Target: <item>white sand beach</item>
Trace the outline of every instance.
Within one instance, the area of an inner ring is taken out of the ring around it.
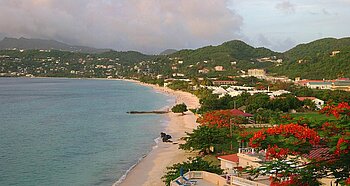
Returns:
[[[178,149],[178,144],[160,142],[157,148],[153,149],[144,159],[131,170],[124,181],[118,185],[125,186],[159,186],[166,185],[162,182],[161,178],[165,173],[167,166],[184,161],[189,157],[195,155],[192,153],[186,152],[182,150]],[[188,111],[183,117],[181,114],[169,113],[167,115],[169,118],[169,123],[165,131],[166,133],[171,135],[174,143],[184,143],[179,138],[186,136],[185,131],[191,132],[198,125],[196,122],[196,116],[192,112]],[[189,93],[180,91],[174,91],[168,88],[160,87],[152,85],[140,83],[140,84],[153,87],[157,91],[161,91],[168,94],[172,95],[176,97],[176,104],[180,103],[184,103],[190,108],[197,108],[199,105],[199,101],[197,97]],[[140,82],[134,81],[138,83]]]

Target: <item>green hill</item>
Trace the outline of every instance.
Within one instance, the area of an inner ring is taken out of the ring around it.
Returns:
[[[285,62],[281,66],[272,68],[269,71],[274,72],[280,75],[285,75],[292,78],[297,77],[312,79],[331,79],[339,77],[350,77],[350,38],[343,38],[339,39],[331,38],[327,38],[318,40],[305,44],[301,44],[285,52],[284,55]]]
[[[184,49],[168,55],[147,55],[134,51],[121,52],[112,50],[101,53],[82,53],[78,52],[53,50],[46,52],[39,50],[4,50],[0,51],[0,73],[7,75],[12,73],[18,73],[19,75],[31,74],[41,76],[65,76],[67,75],[77,77],[102,77],[122,75],[131,76],[155,76],[161,73],[165,77],[171,77],[174,73],[183,74],[187,77],[224,77],[241,74],[241,70],[246,70],[252,68],[259,68],[268,70],[269,73],[277,75],[284,75],[291,78],[298,77],[312,79],[331,79],[339,77],[350,77],[350,38],[335,39],[333,38],[325,38],[308,43],[299,45],[283,53],[278,53],[262,47],[256,48],[238,40],[229,41],[217,46],[208,46],[197,49]],[[218,70],[217,66],[222,66],[224,70]],[[109,66],[111,68],[103,67],[102,69],[101,65]]]
[[[132,65],[141,61],[153,59],[153,56],[140,53],[141,52],[133,51],[108,51],[110,52],[106,52],[96,55],[99,57],[113,59],[118,59],[116,60],[120,62],[120,64],[127,65]]]
[[[176,52],[168,56],[175,60],[175,63],[180,60],[183,61],[183,64],[177,65],[180,72],[187,74],[195,75],[199,75],[198,70],[205,68],[211,69],[212,72],[215,66],[223,66],[225,70],[224,72],[220,72],[220,74],[234,75],[237,71],[241,69],[256,68],[266,68],[272,64],[270,63],[255,63],[257,58],[277,56],[281,56],[281,54],[270,50],[265,48],[255,48],[247,44],[242,41],[236,40],[232,40],[234,41],[229,41],[217,46],[208,46],[193,50],[187,49]],[[209,77],[211,75],[215,76],[219,74],[217,73],[209,73]],[[194,67],[187,68],[192,65]]]

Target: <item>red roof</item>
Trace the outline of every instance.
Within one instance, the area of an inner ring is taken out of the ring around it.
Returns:
[[[309,159],[309,160],[313,159],[320,160],[324,159],[329,158],[332,156],[329,151],[330,151],[330,148],[326,147],[322,147],[318,148],[315,148],[310,151],[309,154],[307,154],[301,155],[305,158]]]
[[[239,162],[239,158],[238,158],[237,154],[232,154],[228,155],[225,155],[216,157],[219,159],[227,160],[228,161],[238,163]]]
[[[236,109],[232,109],[231,111],[230,109],[231,114],[235,116],[251,117],[253,117],[253,115],[248,113],[246,113],[240,110]]]
[[[349,78],[339,78],[336,80],[342,81],[346,81],[350,80]]]
[[[315,97],[297,97],[298,100],[303,101],[307,99],[311,100],[318,99]]]

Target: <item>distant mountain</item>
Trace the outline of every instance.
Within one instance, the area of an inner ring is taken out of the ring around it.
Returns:
[[[74,46],[53,40],[37,39],[30,39],[24,38],[22,37],[18,39],[16,38],[10,38],[6,37],[1,41],[0,42],[0,50],[17,48],[18,49],[33,49],[54,50],[58,50],[75,52],[92,53],[100,53],[105,52],[110,50],[108,49],[98,49],[90,47],[82,46]]]
[[[148,55],[135,51],[111,51],[113,50],[106,52],[98,54],[97,56],[99,57],[113,59],[118,58],[119,63],[123,64],[124,65],[131,65],[139,62],[153,59],[154,56],[150,55]]]
[[[164,51],[159,54],[160,55],[169,55],[174,53],[178,51],[174,49],[168,49]]]
[[[300,44],[284,53],[285,60],[283,65],[271,69],[271,71],[281,75],[286,75],[292,78],[297,77],[312,79],[331,79],[339,77],[350,77],[350,37],[338,39],[332,38],[327,38],[321,39],[304,44]]]

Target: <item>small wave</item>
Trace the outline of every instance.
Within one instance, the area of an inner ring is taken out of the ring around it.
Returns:
[[[151,148],[154,149],[158,148],[158,145],[161,141],[161,137],[157,137],[159,138],[155,138],[154,140],[156,144]]]
[[[138,159],[136,163],[131,166],[119,179],[119,180],[114,183],[113,186],[117,186],[123,182],[126,178],[127,176],[133,168],[137,166],[151,151],[149,152],[148,153],[143,155],[142,157]],[[154,139],[155,144],[156,143],[152,148],[153,150],[159,147],[158,146],[158,145],[161,141],[161,137],[158,137]]]
[[[126,178],[126,177],[135,166],[136,168],[136,165],[140,163],[147,155],[143,155],[142,157],[138,159],[138,161],[127,170],[125,174],[122,175],[118,181],[113,184],[113,186],[117,186],[123,182]]]

